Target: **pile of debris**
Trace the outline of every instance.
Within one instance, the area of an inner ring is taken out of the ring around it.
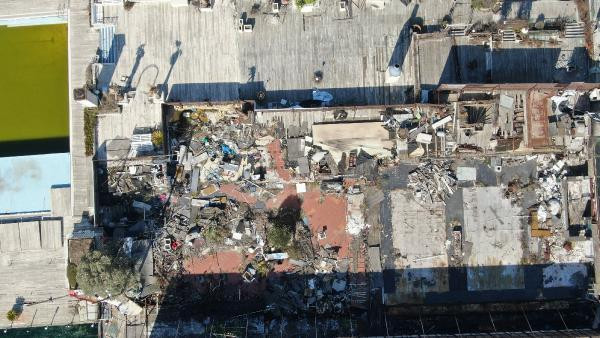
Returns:
[[[313,248],[310,257],[306,256],[302,259],[288,259],[294,270],[289,273],[294,278],[289,278],[287,274],[280,277],[276,275],[268,280],[271,281],[267,298],[271,300],[270,307],[285,314],[296,314],[304,312],[315,312],[319,314],[330,313],[340,313],[346,309],[349,301],[349,293],[347,275],[349,264],[349,259],[339,259],[338,254],[339,248],[326,246],[317,250]]]
[[[333,313],[339,314],[346,310],[348,301],[347,282],[345,278],[338,278],[334,275],[328,274],[302,278],[292,278],[286,279],[279,283],[272,284],[273,290],[269,296],[275,301],[269,305],[271,308],[287,315],[308,312],[314,312],[318,314]]]
[[[453,194],[456,189],[457,179],[451,167],[453,161],[439,161],[429,160],[419,164],[419,166],[410,172],[408,176],[408,182],[407,187],[413,191],[416,199],[425,204],[430,204],[436,202],[441,202],[445,204],[445,200]]]
[[[537,159],[538,165],[538,177],[539,189],[535,189],[539,204],[537,211],[537,218],[539,223],[542,224],[554,217],[560,217],[562,208],[561,203],[562,198],[561,185],[562,180],[567,173],[565,166],[565,161],[562,159],[558,160],[554,154],[538,155]]]

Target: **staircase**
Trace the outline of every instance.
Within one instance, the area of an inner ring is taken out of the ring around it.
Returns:
[[[350,300],[351,306],[361,308],[365,308],[368,302],[369,298],[369,291],[368,286],[366,282],[360,283],[352,283],[349,285],[350,293]]]
[[[565,38],[580,38],[584,37],[584,27],[583,23],[578,22],[576,23],[567,23],[565,27]]]
[[[514,31],[515,30],[509,29],[502,31],[502,41],[505,42],[516,42],[516,35]]]
[[[352,261],[352,266],[349,281],[349,293],[351,306],[362,308],[366,308],[369,300],[369,290],[367,273],[366,250],[364,243],[361,243],[359,247],[355,250],[351,259]]]

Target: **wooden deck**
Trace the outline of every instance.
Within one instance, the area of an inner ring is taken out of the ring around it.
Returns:
[[[267,101],[277,102],[284,99],[293,101],[310,98],[312,89],[316,87],[333,93],[335,104],[384,104],[401,103],[405,97],[405,88],[414,84],[414,71],[408,36],[408,19],[416,12],[430,23],[444,16],[451,5],[428,1],[417,8],[413,5],[407,7],[398,1],[391,1],[382,11],[357,6],[357,1],[349,12],[339,11],[338,1],[322,0],[320,7],[309,13],[302,13],[293,7],[283,8],[277,16],[273,15],[269,1],[232,0],[217,0],[212,12],[199,12],[193,6],[174,8],[167,4],[137,4],[128,11],[120,6],[105,7],[105,16],[116,18],[116,32],[126,42],[119,55],[113,81],[119,84],[124,76],[130,76],[133,87],[141,86],[164,85],[167,100],[176,101],[254,99],[258,90],[267,90]],[[388,65],[399,62],[403,68],[402,76],[393,79],[387,75]],[[243,17],[253,27],[252,32],[238,32],[238,20]],[[315,70],[323,72],[323,80],[317,84],[313,79]],[[260,3],[259,10],[251,10],[254,3]]]
[[[406,23],[411,14],[411,7],[406,7],[398,1],[392,2],[383,10],[361,9],[354,5],[351,11],[340,11],[337,1],[321,1],[321,5],[309,13],[302,13],[291,6],[280,11],[279,16],[274,16],[264,2],[258,14],[251,14],[253,1],[242,1],[242,5],[237,14],[242,17],[245,12],[255,23],[253,33],[237,32],[240,52],[241,95],[245,98],[255,98],[257,90],[267,90],[267,101],[311,99],[311,89],[318,88],[333,93],[335,103],[350,104],[388,104],[401,103],[404,99],[404,89],[415,82],[409,50],[410,40]],[[402,65],[401,77],[392,80],[387,74],[388,66],[395,63]],[[314,81],[314,72],[322,72],[322,80],[318,83]]]
[[[72,190],[73,217],[76,224],[79,222],[83,213],[93,214],[94,199],[92,158],[85,155],[83,107],[71,98],[70,108],[71,112],[70,148],[72,164],[71,184]],[[84,85],[86,81],[86,69],[95,54],[98,47],[99,34],[89,26],[89,1],[83,0],[70,0],[69,30],[70,78],[70,97],[73,89]]]
[[[46,220],[5,223],[0,224],[0,233],[2,237],[0,244],[0,305],[6,312],[17,304],[25,302],[22,306],[22,312],[17,321],[12,323],[7,320],[5,315],[0,317],[0,328],[79,324],[81,320],[76,310],[78,300],[68,295],[68,287],[66,275],[66,260],[67,254],[66,241],[63,237],[63,232],[67,231],[64,223],[60,220]]]
[[[0,19],[28,17],[33,16],[58,14],[64,12],[68,6],[68,0],[37,0],[33,1],[11,0],[5,0],[1,2],[0,11]]]
[[[238,51],[234,25],[234,9],[231,2],[217,0],[214,12],[199,12],[192,7],[174,8],[167,4],[137,4],[128,12],[121,6],[113,6],[105,7],[105,16],[117,17],[116,34],[122,34],[125,41],[122,51],[118,55],[117,65],[113,77],[113,82],[120,83],[123,76],[131,77],[131,86],[145,90],[154,85],[160,85],[169,100],[203,100],[207,98],[214,100],[227,100],[238,95],[239,74],[238,69]],[[223,83],[232,85],[218,85]]]

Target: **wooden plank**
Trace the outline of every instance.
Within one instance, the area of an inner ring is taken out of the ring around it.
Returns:
[[[33,221],[31,222],[23,222],[19,223],[19,230],[20,242],[21,250],[30,250],[41,249],[40,230],[40,221]]]
[[[43,249],[55,249],[63,247],[63,241],[62,220],[44,220],[40,222],[41,228],[41,245]]]
[[[71,98],[70,108],[71,112],[71,128],[70,147],[72,166],[73,167],[71,181],[72,196],[71,198],[73,215],[76,223],[84,212],[93,213],[94,196],[93,191],[93,179],[92,158],[85,155],[83,116],[83,107]],[[69,28],[70,50],[70,73],[71,89],[83,86],[86,82],[86,69],[96,52],[98,45],[99,34],[89,26],[89,1],[83,0],[71,0],[70,5]]]
[[[3,224],[0,224],[0,252],[16,252],[21,251],[19,224],[17,223],[7,223]]]

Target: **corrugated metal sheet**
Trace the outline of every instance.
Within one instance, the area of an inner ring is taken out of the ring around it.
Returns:
[[[107,25],[100,28],[99,32],[100,36],[100,58],[99,63],[114,63],[116,60],[116,49],[114,36],[115,34],[115,25]]]

